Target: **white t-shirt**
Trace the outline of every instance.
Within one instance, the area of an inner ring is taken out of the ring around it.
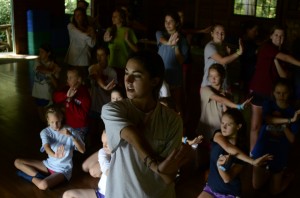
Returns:
[[[69,34],[70,40],[70,42],[68,50],[66,54],[65,61],[66,62],[70,65],[75,66],[89,66],[91,63],[91,51],[93,47],[94,47],[96,43],[96,39],[92,39],[88,34],[81,31],[75,27],[73,23],[69,23],[67,26]]]
[[[40,135],[42,142],[42,146],[40,150],[41,152],[45,152],[44,145],[48,143],[53,151],[55,152],[59,146],[63,145],[64,147],[64,152],[65,154],[63,158],[57,158],[50,156],[45,160],[43,162],[46,167],[51,170],[55,172],[64,174],[64,175],[69,181],[72,175],[73,161],[72,163],[73,152],[76,148],[71,136],[69,136],[65,135],[53,130],[51,127],[47,127],[41,131]],[[78,132],[71,128],[66,126],[64,126],[64,128],[68,128],[76,138],[84,144]]]
[[[107,154],[104,150],[105,149],[101,148],[98,153],[98,159],[102,173],[101,177],[98,184],[99,192],[104,195],[105,195],[106,185],[107,176],[106,173],[108,169],[109,171],[110,165],[111,155]]]
[[[44,62],[39,59],[38,58],[35,62],[34,69],[34,79],[32,91],[32,96],[36,98],[41,99],[50,100],[51,102],[53,90],[51,86],[51,78],[50,74],[45,74],[41,72],[38,72],[37,69],[38,66],[42,65],[46,67],[50,67],[52,63],[51,61],[47,62]]]

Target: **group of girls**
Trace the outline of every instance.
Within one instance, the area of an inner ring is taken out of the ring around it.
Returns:
[[[286,79],[287,75],[287,69],[283,67],[284,62],[296,66],[300,66],[300,62],[291,56],[282,52],[281,48],[284,38],[284,30],[281,26],[276,26],[271,30],[270,39],[258,49],[252,50],[253,56],[257,57],[254,62],[248,62],[256,65],[251,65],[252,68],[244,68],[243,71],[255,68],[250,79],[245,79],[246,85],[251,93],[251,97],[246,99],[242,104],[236,104],[230,101],[228,83],[224,82],[226,74],[226,65],[242,56],[244,51],[249,51],[240,40],[239,47],[235,53],[230,53],[224,41],[225,35],[224,27],[219,24],[213,26],[211,32],[212,40],[206,45],[204,53],[205,64],[202,85],[200,90],[201,104],[201,115],[199,125],[199,129],[207,140],[212,140],[208,148],[211,152],[210,166],[207,186],[199,197],[218,197],[222,195],[227,195],[240,196],[238,185],[233,183],[238,172],[233,169],[234,166],[230,165],[228,170],[219,166],[228,161],[232,163],[231,154],[226,158],[223,153],[217,158],[214,150],[216,130],[221,126],[221,131],[223,135],[224,125],[229,123],[223,120],[228,116],[228,112],[233,112],[232,107],[241,110],[247,105],[251,103],[252,109],[250,129],[250,150],[251,156],[255,159],[269,154],[263,166],[254,166],[252,182],[255,189],[259,189],[271,179],[270,186],[270,193],[274,195],[283,192],[287,187],[293,178],[293,174],[288,174],[286,170],[290,147],[295,141],[295,136],[299,129],[299,111],[296,111],[291,102],[292,88],[290,82]],[[231,115],[232,126],[240,123]],[[247,31],[257,31],[256,26],[252,26]],[[230,191],[228,186],[234,187]],[[226,185],[231,182],[235,185]],[[223,188],[221,184],[226,184]],[[250,67],[248,64],[244,67]],[[243,117],[242,113],[239,117]],[[216,180],[219,176],[220,180]]]

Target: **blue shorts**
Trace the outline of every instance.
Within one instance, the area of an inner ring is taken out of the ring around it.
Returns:
[[[105,196],[104,195],[100,193],[99,189],[97,189],[99,188],[95,189],[95,193],[97,198],[105,198]]]
[[[206,184],[206,185],[203,190],[204,191],[211,195],[215,198],[238,198],[238,196],[230,195],[225,195],[215,192]]]

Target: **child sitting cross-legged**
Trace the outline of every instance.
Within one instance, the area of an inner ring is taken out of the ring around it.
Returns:
[[[37,186],[41,190],[45,190],[53,187],[71,178],[73,165],[72,161],[73,151],[77,150],[81,153],[85,153],[85,145],[82,140],[78,132],[71,128],[62,124],[63,115],[59,108],[51,107],[46,110],[46,118],[49,126],[41,131],[40,135],[42,142],[41,152],[45,151],[48,155],[47,159],[42,161],[38,160],[26,159],[16,159],[14,163],[16,168],[20,170],[17,173],[18,175],[26,180],[31,182]]]

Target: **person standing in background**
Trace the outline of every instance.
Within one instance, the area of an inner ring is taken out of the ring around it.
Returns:
[[[83,78],[83,83],[87,82],[88,72],[88,68],[91,64],[91,52],[96,43],[96,35],[93,27],[89,25],[88,20],[85,9],[79,7],[74,10],[74,16],[72,20],[68,25],[68,29],[70,41],[69,47],[65,57],[65,61],[69,66],[73,66],[77,67]]]
[[[127,18],[126,13],[122,8],[117,8],[112,15],[112,23],[113,23],[112,27],[108,28],[103,36],[104,42],[106,42],[110,51],[110,57],[108,65],[116,70],[118,78],[118,82],[122,83],[123,86],[124,80],[124,69],[128,58],[132,52],[138,51],[137,42],[138,41],[135,34],[133,30],[127,26]]]

